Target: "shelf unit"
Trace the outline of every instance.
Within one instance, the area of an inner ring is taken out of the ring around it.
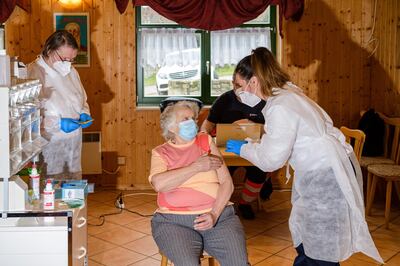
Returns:
[[[42,209],[41,205],[30,205],[21,211],[10,209],[9,198],[9,179],[20,171],[31,160],[37,161],[37,157],[48,142],[40,135],[40,126],[41,118],[38,97],[41,85],[38,80],[17,80],[14,85],[8,87],[0,86],[0,149],[1,153],[0,168],[0,176],[3,180],[3,188],[1,192],[3,201],[3,208],[0,212],[3,219],[0,218],[0,238],[6,241],[0,241],[0,260],[8,265],[14,264],[23,265],[44,266],[51,265],[82,266],[87,265],[87,207],[86,202],[79,208],[72,208],[60,207],[57,199],[55,209],[50,211]],[[41,222],[47,217],[52,217],[54,222]],[[20,130],[19,134],[13,134],[18,126]],[[13,241],[16,237],[20,241]],[[44,262],[43,257],[47,258]]]
[[[40,111],[38,97],[41,87],[39,80],[25,80],[17,79],[11,87],[0,86],[0,149],[1,153],[0,168],[0,176],[3,180],[3,201],[2,218],[7,218],[7,214],[10,210],[9,201],[9,178],[17,173],[30,161],[37,157],[47,142],[40,134]]]

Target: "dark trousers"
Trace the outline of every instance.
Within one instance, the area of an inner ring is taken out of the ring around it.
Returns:
[[[313,259],[305,255],[303,244],[300,244],[296,249],[298,255],[295,259],[293,266],[337,266],[341,265],[337,262],[330,262],[326,261],[318,260]]]

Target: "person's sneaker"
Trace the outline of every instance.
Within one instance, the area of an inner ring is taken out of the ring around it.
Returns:
[[[255,218],[255,215],[250,204],[239,204],[238,207],[239,212],[241,217],[243,217],[245,219],[251,220]]]
[[[270,198],[271,193],[272,195],[273,188],[271,180],[271,178],[268,178],[264,183],[259,193],[259,197],[264,201]]]

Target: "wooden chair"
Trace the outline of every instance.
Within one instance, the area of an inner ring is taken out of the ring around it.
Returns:
[[[365,133],[363,131],[356,129],[350,129],[344,126],[343,125],[340,129],[341,131],[344,135],[346,139],[346,142],[352,145],[353,146],[353,150],[358,161],[360,162],[361,157],[366,137]],[[366,194],[368,193],[368,188],[367,186],[367,191],[365,194],[365,202],[367,198]]]
[[[211,266],[217,266],[216,259],[206,253],[205,251],[201,257],[208,260],[208,265]],[[167,266],[168,264],[168,259],[165,255],[160,252],[160,253],[162,257],[160,266]]]
[[[394,151],[395,148],[393,140],[395,139],[395,133],[393,129],[396,125],[398,118],[390,118],[379,112],[377,113],[383,120],[385,124],[384,147],[384,152],[383,156],[370,157],[366,156],[361,156],[360,164],[362,168],[367,169],[369,165],[378,164],[395,164]],[[367,184],[367,197],[370,190],[372,179],[371,175],[368,171]],[[361,114],[362,115],[364,111],[362,111]]]
[[[368,172],[367,203],[366,214],[370,215],[373,202],[376,190],[376,185],[379,179],[383,179],[386,183],[386,193],[385,216],[385,225],[387,229],[389,226],[392,189],[394,183],[399,199],[400,199],[400,159],[400,145],[399,141],[400,135],[400,118],[391,118],[384,116],[383,117],[385,124],[385,158],[389,159],[392,162],[387,164],[381,163],[369,164],[367,168]]]
[[[363,131],[355,129],[350,129],[344,126],[343,125],[340,129],[346,138],[346,142],[347,142],[353,145],[353,148],[356,158],[360,161],[361,156],[366,137]],[[354,140],[354,145],[353,143]]]

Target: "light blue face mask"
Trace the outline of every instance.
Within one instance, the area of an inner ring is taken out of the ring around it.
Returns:
[[[179,128],[179,133],[178,133],[181,138],[187,141],[190,141],[194,139],[197,134],[198,129],[197,125],[193,119],[188,119],[190,120],[187,120],[180,122],[178,126]]]

